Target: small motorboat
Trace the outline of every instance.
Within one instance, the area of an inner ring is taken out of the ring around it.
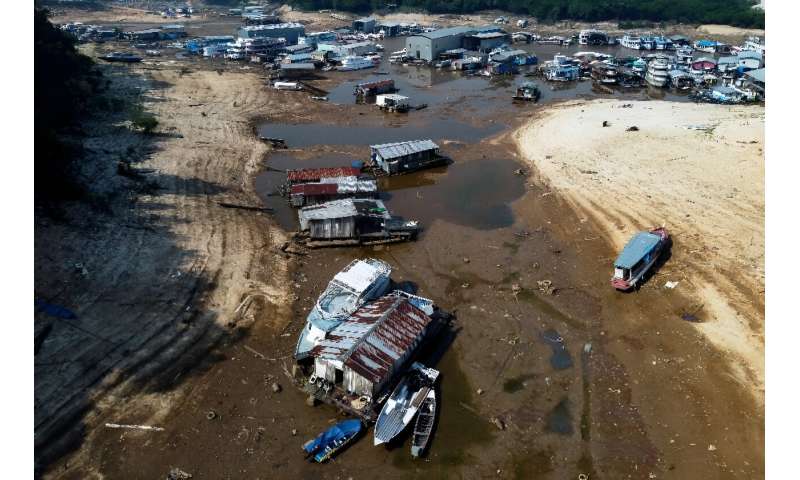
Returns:
[[[541,92],[538,86],[535,82],[524,82],[521,86],[517,88],[516,93],[512,98],[514,100],[529,101],[537,102],[541,96]]]
[[[427,447],[430,439],[435,419],[436,405],[436,396],[435,389],[431,388],[428,393],[427,397],[423,401],[418,413],[414,428],[411,447],[411,453],[413,457],[420,457]]]
[[[632,237],[614,263],[614,274],[611,280],[612,286],[619,290],[626,291],[636,287],[646,273],[655,263],[663,252],[669,248],[671,240],[668,232],[663,226],[646,232],[639,232]]]
[[[439,374],[437,370],[426,367],[420,363],[414,361],[409,372],[400,382],[384,405],[376,421],[374,432],[374,445],[379,445],[390,441],[406,428],[417,413],[420,407],[432,389]]]
[[[302,448],[307,453],[307,458],[312,457],[317,463],[322,463],[328,460],[347,445],[358,435],[362,428],[362,424],[360,420],[356,419],[350,419],[338,423],[322,433],[315,438],[305,443]]]

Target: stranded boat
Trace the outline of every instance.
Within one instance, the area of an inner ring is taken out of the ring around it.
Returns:
[[[315,345],[326,338],[327,334],[340,324],[362,305],[383,295],[388,291],[390,284],[391,265],[376,259],[365,260],[355,260],[334,276],[323,293],[321,294],[307,318],[306,325],[300,335],[295,353],[295,358],[300,359],[305,357]]]
[[[515,100],[530,101],[538,101],[540,97],[541,93],[538,85],[534,82],[524,82],[521,86],[517,88],[516,93],[512,98]]]
[[[360,420],[356,419],[350,419],[338,423],[322,433],[314,439],[308,441],[302,447],[308,457],[312,457],[317,463],[322,463],[328,460],[336,453],[341,450],[353,440],[362,429],[362,424]]]
[[[633,236],[614,263],[614,274],[611,280],[612,286],[617,289],[625,291],[634,288],[641,280],[644,275],[655,263],[664,250],[668,248],[670,243],[670,237],[668,232],[664,227],[652,229],[648,232],[639,232]]]
[[[374,444],[379,445],[390,441],[400,433],[411,422],[432,389],[439,374],[437,370],[427,367],[415,361],[411,366],[409,372],[400,382],[384,405],[376,421],[374,432]]]
[[[142,58],[133,54],[129,53],[119,52],[114,52],[107,54],[100,57],[102,59],[109,62],[134,63],[142,61]]]
[[[435,419],[436,405],[436,396],[435,389],[430,389],[427,396],[423,401],[418,413],[414,428],[411,447],[411,453],[413,457],[419,457],[426,449],[430,439]]]

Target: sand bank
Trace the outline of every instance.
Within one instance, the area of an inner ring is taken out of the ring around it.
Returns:
[[[678,280],[681,293],[695,297],[704,316],[698,327],[714,345],[730,354],[732,373],[763,402],[764,362],[763,338],[764,326],[764,108],[759,106],[735,107],[701,104],[658,102],[628,102],[602,100],[568,102],[551,108],[518,130],[516,137],[522,155],[534,165],[543,182],[562,195],[581,212],[599,222],[614,249],[618,251],[635,231],[664,223],[676,238],[672,257],[648,288],[662,288],[665,280]],[[639,131],[627,131],[635,125]]]

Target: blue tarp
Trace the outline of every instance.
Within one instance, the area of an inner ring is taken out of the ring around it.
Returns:
[[[638,232],[627,244],[615,262],[615,267],[626,268],[630,269],[640,260],[657,246],[661,239],[659,236],[648,232]]]

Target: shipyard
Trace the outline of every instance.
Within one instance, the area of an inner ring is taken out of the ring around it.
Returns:
[[[764,211],[765,31],[695,24],[628,26],[615,22],[541,22],[531,16],[493,11],[462,15],[381,11],[366,15],[249,1],[243,8],[179,2],[112,2],[102,11],[59,4],[51,6],[50,23],[75,38],[78,51],[96,61],[113,99],[157,120],[153,126],[111,108],[86,123],[85,154],[101,165],[82,175],[102,183],[89,206],[70,202],[57,222],[44,215],[36,220],[35,413],[36,473],[47,478],[208,478],[373,478],[377,468],[385,478],[755,478],[764,476]],[[99,210],[103,224],[89,220]]]

